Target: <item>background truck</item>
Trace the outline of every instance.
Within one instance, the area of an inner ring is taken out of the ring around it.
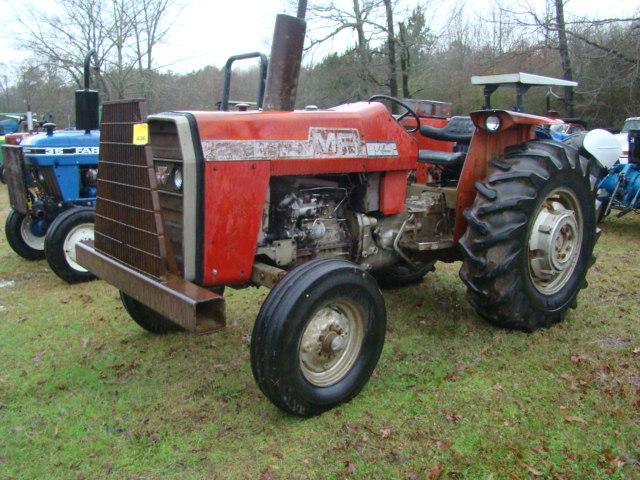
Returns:
[[[535,138],[536,126],[557,124],[559,120],[517,112],[490,109],[474,112],[468,117],[451,117],[441,128],[422,124],[422,118],[407,102],[386,96],[324,110],[294,110],[305,31],[305,1],[300,2],[297,17],[278,15],[274,34],[263,111],[168,112],[148,116],[149,145],[135,145],[134,128],[146,114],[142,102],[106,103],[103,114],[95,240],[76,245],[78,262],[120,290],[122,303],[135,322],[152,333],[213,330],[224,326],[224,287],[266,286],[271,289],[256,319],[251,340],[251,370],[262,392],[279,408],[301,417],[318,414],[356,396],[372,374],[384,344],[386,321],[385,303],[375,277],[403,283],[410,276],[422,276],[437,261],[462,261],[460,276],[467,287],[469,301],[481,317],[498,326],[529,331],[562,321],[583,287],[597,237],[595,203],[599,160],[586,149]],[[382,102],[394,103],[402,113],[392,116]],[[429,167],[418,182],[418,165]],[[469,147],[452,149],[452,142]]]

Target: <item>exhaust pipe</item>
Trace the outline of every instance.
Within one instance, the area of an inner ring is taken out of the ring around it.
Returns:
[[[294,110],[295,106],[306,28],[305,14],[306,12],[307,0],[299,0],[297,17],[281,14],[277,15],[267,76],[266,94],[263,109],[270,110],[290,111]]]
[[[84,90],[76,90],[75,94],[76,108],[76,130],[83,130],[88,134],[92,130],[99,129],[99,96],[98,91],[90,89],[90,65],[92,56],[96,53],[93,49],[85,55],[84,64]]]

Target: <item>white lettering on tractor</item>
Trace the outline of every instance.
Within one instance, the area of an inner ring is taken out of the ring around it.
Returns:
[[[370,142],[366,144],[367,152],[368,156],[373,157],[393,157],[398,156],[397,145],[393,142]]]
[[[52,155],[70,155],[74,154],[93,155],[99,155],[99,147],[58,147],[36,148],[28,148],[24,147],[24,154]]]
[[[396,142],[364,142],[358,130],[349,128],[339,129],[316,127],[310,127],[308,140],[204,140],[202,144],[204,156],[207,161],[228,161],[271,160],[297,158],[319,159],[328,158],[398,157],[398,152]]]

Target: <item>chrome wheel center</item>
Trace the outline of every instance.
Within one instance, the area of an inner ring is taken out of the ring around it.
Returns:
[[[582,243],[583,229],[582,214],[577,200],[573,192],[563,189],[556,189],[548,195],[539,208],[529,235],[529,269],[530,277],[536,289],[542,293],[549,295],[557,292],[566,284],[574,270],[578,260]]]
[[[323,307],[314,314],[304,330],[299,346],[300,367],[303,374],[308,381],[317,386],[324,387],[332,385],[339,381],[350,371],[359,355],[364,338],[364,322],[361,310],[354,304],[347,300],[343,300]]]

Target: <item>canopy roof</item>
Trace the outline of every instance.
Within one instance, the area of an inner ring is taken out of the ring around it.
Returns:
[[[520,72],[518,73],[481,76],[471,76],[471,83],[474,85],[497,85],[514,86],[518,85],[537,86],[565,86],[574,87],[578,86],[578,82],[532,74]]]

